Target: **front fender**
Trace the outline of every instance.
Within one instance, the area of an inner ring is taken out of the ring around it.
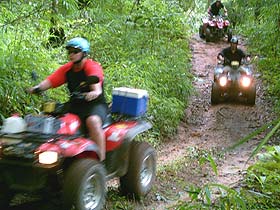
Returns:
[[[120,145],[115,148],[112,152],[113,156],[114,156],[113,161],[112,163],[108,163],[108,165],[112,165],[112,167],[116,169],[118,177],[119,176],[123,176],[127,173],[129,162],[130,147],[132,143],[132,142],[137,135],[146,131],[152,127],[151,123],[148,122],[143,120],[144,121],[137,121],[137,122],[134,126],[129,128],[123,137],[123,140],[122,140]]]
[[[149,122],[142,120],[144,121],[139,121],[137,125],[134,127],[129,129],[124,138],[126,142],[127,141],[130,141],[135,138],[135,136],[148,130],[151,128],[152,128],[152,124]]]
[[[37,151],[40,153],[46,151],[54,151],[61,155],[63,157],[71,157],[76,156],[85,152],[92,152],[97,153],[98,149],[97,145],[91,140],[86,138],[81,137],[71,140],[65,139],[61,139],[55,142],[56,143],[51,142],[42,144],[38,149]]]
[[[128,166],[129,162],[129,158],[128,158],[130,153],[131,143],[135,137],[136,136],[139,134],[144,132],[152,128],[152,124],[146,121],[140,121],[137,126],[136,126],[128,131],[125,137],[123,150],[125,153],[124,157],[127,157],[125,161],[126,163],[124,165],[124,170],[122,171],[127,171]]]

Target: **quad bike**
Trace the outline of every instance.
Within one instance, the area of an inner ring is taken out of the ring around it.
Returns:
[[[206,42],[215,41],[223,38],[227,36],[228,43],[231,40],[232,36],[232,30],[229,28],[230,24],[229,20],[224,18],[226,18],[226,15],[225,17],[218,15],[220,16],[211,16],[211,17],[207,19],[207,27],[204,35],[203,30],[203,26],[201,25],[199,29],[199,34],[200,38],[205,38]]]
[[[136,142],[135,137],[151,128],[151,124],[145,120],[144,116],[139,117],[123,116],[119,115],[114,118],[113,114],[109,114],[107,120],[103,126],[104,132],[106,139],[106,157],[105,161],[100,162],[98,156],[98,147],[88,136],[85,132],[78,116],[67,112],[65,104],[48,102],[44,103],[43,110],[40,114],[29,114],[24,117],[12,116],[4,120],[0,135],[0,209],[6,209],[10,204],[10,202],[16,193],[23,192],[41,193],[42,196],[53,194],[58,194],[61,198],[63,205],[66,210],[74,209],[79,210],[93,210],[102,209],[105,203],[106,197],[106,181],[116,177],[120,178],[120,189],[123,194],[138,199],[144,197],[150,190],[155,179],[156,169],[156,150],[146,142],[137,140]],[[80,93],[76,92],[73,97],[84,97]],[[93,84],[92,80],[89,84]]]
[[[224,69],[226,68],[224,66],[220,61],[215,70],[214,75],[214,80],[212,84],[211,97],[211,103],[214,104],[228,100],[237,100],[245,102],[249,105],[254,105],[256,97],[256,83],[252,73],[251,66],[247,63],[240,65],[238,61],[232,61],[227,69],[231,69],[229,71]]]

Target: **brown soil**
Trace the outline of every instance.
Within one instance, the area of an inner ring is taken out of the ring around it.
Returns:
[[[216,56],[221,49],[228,46],[227,42],[223,41],[216,43],[207,43],[196,35],[191,40],[190,45],[193,55],[191,72],[195,78],[193,84],[197,92],[191,96],[189,103],[186,109],[184,118],[178,127],[177,134],[166,140],[162,147],[157,149],[158,153],[158,169],[165,166],[172,165],[172,163],[186,157],[194,157],[197,153],[205,151],[212,153],[217,165],[218,175],[215,175],[211,166],[207,165],[200,165],[195,159],[182,163],[182,168],[174,173],[174,169],[159,171],[157,179],[152,191],[140,204],[132,204],[134,209],[158,209],[172,209],[178,200],[188,200],[188,192],[190,185],[201,186],[207,183],[212,182],[218,183],[232,187],[237,187],[240,183],[245,173],[248,166],[253,163],[254,159],[252,159],[247,163],[248,158],[255,147],[263,137],[264,134],[258,136],[234,150],[227,152],[219,158],[217,154],[237,142],[242,138],[272,119],[271,105],[265,96],[264,89],[256,71],[255,73],[257,80],[257,97],[255,106],[247,106],[243,104],[221,104],[213,106],[210,103],[210,98],[211,84],[213,76],[213,70],[217,62]],[[110,209],[110,206],[116,206],[114,201],[107,201],[114,204],[106,205],[106,209]],[[245,42],[241,40],[240,48],[246,49]],[[42,206],[39,208],[49,210],[50,208]],[[12,209],[25,209],[26,205],[22,208],[16,207]],[[118,209],[133,209],[131,208],[121,207]]]

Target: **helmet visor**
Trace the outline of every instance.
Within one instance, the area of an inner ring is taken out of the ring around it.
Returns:
[[[72,53],[76,54],[82,52],[81,49],[72,47],[66,47],[68,54],[72,54]]]

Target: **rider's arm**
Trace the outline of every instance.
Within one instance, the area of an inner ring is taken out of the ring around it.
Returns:
[[[68,71],[72,68],[73,64],[72,62],[69,62],[59,67],[57,70],[47,77],[48,80],[50,81],[52,89],[53,88],[55,88],[60,86],[66,82],[66,75],[67,71]]]
[[[99,79],[99,83],[90,85],[90,89],[91,91],[86,94],[86,100],[90,101],[95,99],[102,94],[102,86],[104,77],[103,72],[103,70],[100,64],[91,60],[88,60],[85,65],[85,71],[88,77],[89,76],[97,76]]]
[[[224,56],[222,52],[220,52],[217,57],[217,59],[223,61],[224,60]]]
[[[246,64],[249,64],[251,60],[251,56],[249,55],[244,55],[243,59],[242,57],[242,62]]]
[[[211,11],[211,5],[210,5],[207,10],[207,12],[210,16],[214,16],[213,15]]]
[[[50,75],[44,80],[42,82],[35,86],[30,88],[31,89],[27,90],[30,93],[39,93],[46,90],[50,88],[54,88],[59,86],[65,83],[65,72],[71,68],[72,64],[70,62],[60,67],[54,72]]]
[[[102,94],[102,89],[101,82],[99,82],[99,83],[91,85],[90,84],[90,89],[91,91],[87,93],[85,98],[86,98],[87,101],[90,101],[95,99],[100,95]]]
[[[35,86],[31,88],[31,93],[41,92],[46,90],[50,88],[51,88],[51,84],[49,80],[47,79],[43,80],[42,82]]]
[[[241,63],[243,64],[247,62],[249,61],[246,59],[248,59],[248,55],[246,55],[244,51],[242,49],[238,49],[237,51],[241,59]]]
[[[31,93],[32,94],[39,94],[39,93],[48,89],[51,88],[51,84],[49,80],[47,79],[44,80],[37,85],[32,87],[27,90],[27,92]]]

